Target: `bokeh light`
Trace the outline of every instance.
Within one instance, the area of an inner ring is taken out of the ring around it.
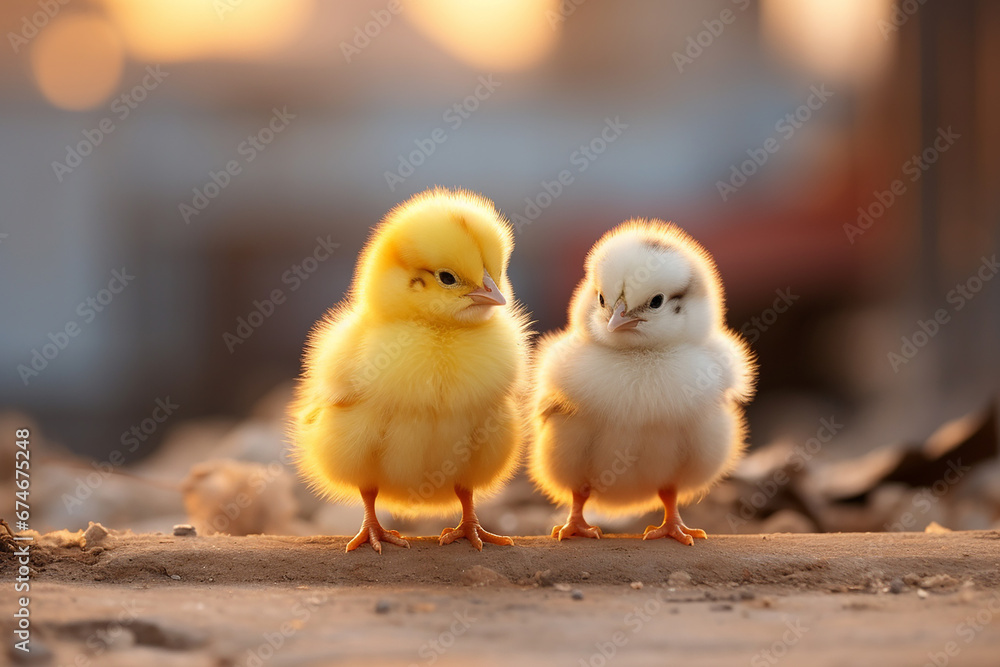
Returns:
[[[891,33],[884,35],[880,27],[890,20],[893,0],[764,0],[761,6],[761,27],[766,43],[783,58],[805,68],[812,74],[821,76],[833,83],[840,82],[862,84],[873,81],[884,68],[888,60]]]
[[[118,85],[123,67],[123,49],[120,38],[112,25],[99,15],[61,15],[41,32],[31,52],[32,67],[36,84],[47,100],[55,106],[69,110],[85,110],[93,108],[105,102]]]
[[[238,60],[254,59],[274,52],[289,43],[299,32],[313,10],[313,0],[220,0],[213,2],[202,0],[145,0],[141,3],[130,0],[104,0],[108,12],[123,34],[128,50],[136,59],[160,62],[193,60],[203,58]]]
[[[526,68],[538,63],[552,50],[559,36],[561,21],[558,0],[405,0],[403,12],[417,28],[447,53],[474,67],[494,71],[512,71]]]

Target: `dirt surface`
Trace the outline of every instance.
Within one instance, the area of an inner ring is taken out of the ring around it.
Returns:
[[[34,546],[31,603],[33,665],[275,665],[380,664],[665,665],[999,665],[1000,657],[1000,532],[717,536],[688,548],[669,540],[644,542],[632,535],[560,542],[540,537],[517,538],[514,548],[487,545],[481,554],[464,541],[441,548],[430,538],[413,539],[409,550],[386,545],[381,557],[366,546],[348,555],[343,537],[186,537],[114,534],[100,547],[54,546],[52,538]],[[0,591],[0,609],[14,610],[19,595],[7,584]],[[15,566],[8,554],[0,555],[0,579],[13,581]],[[0,622],[9,628],[11,611]]]

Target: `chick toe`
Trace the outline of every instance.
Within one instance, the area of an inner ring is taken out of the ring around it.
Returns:
[[[561,541],[562,540],[577,535],[584,537],[599,539],[603,536],[601,528],[597,526],[590,525],[581,517],[577,518],[571,517],[567,523],[563,525],[558,525],[553,528],[551,536]]]
[[[439,544],[443,546],[464,537],[479,551],[482,551],[484,541],[493,544],[504,546],[511,546],[515,543],[510,537],[502,536],[491,533],[482,528],[474,509],[473,492],[469,489],[456,484],[455,492],[462,505],[462,522],[455,528],[444,528],[439,539]]]
[[[504,546],[510,546],[514,544],[512,538],[491,533],[482,528],[478,521],[463,521],[457,528],[444,528],[438,543],[443,546],[464,537],[479,551],[482,551],[484,542]]]
[[[353,551],[366,542],[370,543],[374,551],[381,554],[381,542],[384,541],[401,547],[408,548],[410,547],[409,543],[404,539],[400,537],[400,532],[393,530],[387,530],[381,527],[377,521],[373,523],[365,521],[357,535],[349,542],[346,548],[347,552]]]
[[[643,540],[656,539],[666,537],[670,537],[688,546],[694,545],[694,538],[703,539],[707,539],[707,533],[703,530],[690,528],[683,524],[679,518],[667,520],[659,526],[649,526],[645,529]]]

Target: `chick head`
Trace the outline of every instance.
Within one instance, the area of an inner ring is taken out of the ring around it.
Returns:
[[[358,298],[371,313],[385,320],[418,319],[448,324],[477,325],[489,320],[497,308],[505,306],[510,292],[506,271],[513,245],[513,237],[510,227],[489,200],[468,191],[435,189],[417,195],[395,207],[376,229],[362,255],[355,284]]]
[[[600,343],[613,347],[653,347],[701,341],[723,321],[721,285],[713,260],[706,250],[685,232],[671,223],[634,219],[626,222],[605,234],[589,252],[586,263],[586,276],[574,295],[571,316],[574,328]]]

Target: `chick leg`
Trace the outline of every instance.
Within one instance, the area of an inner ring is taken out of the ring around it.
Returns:
[[[571,511],[565,525],[553,527],[551,536],[560,540],[576,535],[598,539],[602,537],[602,532],[599,527],[588,524],[583,517],[583,508],[590,495],[590,487],[585,485],[581,491],[574,491]]]
[[[513,540],[509,537],[497,535],[491,533],[482,528],[474,509],[472,491],[456,484],[455,491],[462,505],[462,520],[460,525],[454,529],[450,528],[444,528],[440,536],[439,545],[449,544],[463,537],[469,540],[477,550],[482,551],[484,541],[499,545],[514,545]]]
[[[346,548],[347,552],[353,551],[366,542],[370,543],[374,551],[381,554],[381,541],[385,541],[402,547],[409,548],[409,543],[400,537],[399,532],[394,530],[386,530],[380,525],[375,512],[375,501],[378,493],[377,489],[369,489],[360,491],[364,505],[364,518],[362,526],[358,533],[348,544]]]
[[[649,525],[644,532],[643,540],[671,537],[684,544],[690,546],[694,544],[694,538],[706,539],[707,535],[704,530],[688,528],[682,521],[677,505],[677,492],[673,486],[659,490],[659,496],[663,503],[665,511],[664,522],[658,527]]]

